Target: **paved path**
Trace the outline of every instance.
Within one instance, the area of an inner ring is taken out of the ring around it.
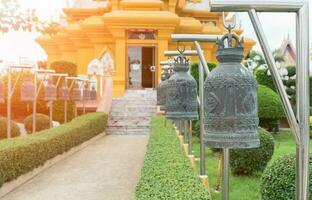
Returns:
[[[0,200],[132,200],[137,182],[139,177],[148,139],[148,136],[127,136],[109,135],[104,137],[80,151],[74,154],[65,160],[58,163],[7,195]]]

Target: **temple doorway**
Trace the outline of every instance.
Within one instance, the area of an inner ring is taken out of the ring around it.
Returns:
[[[133,89],[152,88],[155,75],[152,68],[155,66],[155,47],[145,46],[131,46],[129,47],[128,48],[128,64],[127,62],[128,68],[128,89]]]

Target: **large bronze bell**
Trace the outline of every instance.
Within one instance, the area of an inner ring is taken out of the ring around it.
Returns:
[[[259,136],[257,130],[259,121],[257,107],[257,82],[248,69],[241,64],[241,61],[243,57],[243,40],[239,41],[238,37],[230,32],[217,41],[218,48],[216,54],[217,59],[220,63],[218,67],[211,71],[206,80],[204,86],[205,123],[204,141],[207,146],[215,148],[254,148],[259,147]],[[234,39],[235,47],[231,46]],[[225,47],[225,43],[227,40],[227,47]]]
[[[36,97],[36,91],[34,83],[32,80],[32,79],[31,75],[25,75],[24,77],[24,81],[22,85],[21,86],[21,101],[28,102],[30,102],[35,101]]]
[[[56,87],[53,83],[53,81],[51,78],[48,80],[48,84],[45,86],[44,90],[45,94],[44,99],[46,101],[56,101],[57,97]]]
[[[72,93],[72,100],[75,101],[81,101],[82,99],[81,91],[77,82],[76,84],[75,82],[74,87]]]
[[[198,119],[198,113],[197,90],[196,92],[197,85],[195,79],[188,73],[189,67],[189,60],[184,57],[182,52],[180,53],[182,54],[175,59],[174,68],[175,73],[171,76],[167,83],[166,106],[166,118],[174,120],[194,120]]]

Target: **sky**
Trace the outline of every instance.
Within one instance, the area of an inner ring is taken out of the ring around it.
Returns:
[[[4,58],[11,62],[13,61],[17,62],[20,60],[25,60],[25,56],[30,60],[45,60],[47,57],[43,49],[35,42],[35,38],[39,36],[39,34],[34,32],[30,33],[21,31],[17,32],[12,31],[7,34],[0,34],[0,59]],[[271,49],[274,50],[280,46],[284,38],[289,36],[295,45],[295,14],[289,13],[259,13],[260,20],[269,42]],[[66,6],[68,1],[64,0],[54,0],[50,1],[34,0],[20,0],[21,6],[24,8],[36,8],[38,17],[43,20],[50,20],[57,21],[62,12],[62,8]],[[238,13],[238,21],[244,31],[244,37],[252,38],[257,41],[257,39],[247,13]],[[258,42],[254,49],[261,50]],[[310,23],[312,23],[312,13],[310,16]],[[310,11],[312,11],[312,2],[310,5]],[[312,31],[310,31],[310,35],[312,36]]]

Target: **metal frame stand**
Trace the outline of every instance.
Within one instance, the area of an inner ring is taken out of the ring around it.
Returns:
[[[8,89],[7,98],[7,138],[11,138],[11,128],[12,124],[11,123],[12,113],[11,111],[12,97],[14,93],[15,89],[24,69],[32,69],[32,67],[30,66],[8,66],[7,72],[8,80],[8,84],[7,91]],[[12,68],[18,69],[22,69],[21,70],[19,73],[17,78],[14,83],[13,88],[12,87]]]
[[[211,5],[212,11],[237,12],[248,12],[250,18],[267,62],[279,95],[280,95],[286,115],[296,142],[296,200],[309,200],[309,116],[309,36],[309,4],[308,0],[272,0],[268,1],[250,0],[242,0],[233,2],[229,0],[212,0]],[[296,82],[297,86],[297,112],[295,115],[285,91],[270,49],[259,19],[257,13],[258,12],[296,12],[296,41],[297,45],[296,49],[297,53],[297,58],[296,62],[297,70]]]

